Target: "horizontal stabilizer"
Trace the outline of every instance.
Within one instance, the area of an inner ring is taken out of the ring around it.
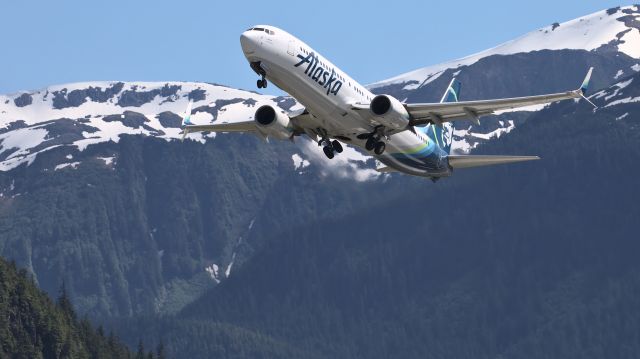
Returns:
[[[382,173],[390,173],[399,172],[395,169],[390,167],[383,166],[381,167],[377,167],[376,170],[377,172]]]
[[[503,156],[481,155],[450,155],[448,158],[450,166],[455,169],[476,167],[519,162],[535,160],[541,159],[537,156]]]

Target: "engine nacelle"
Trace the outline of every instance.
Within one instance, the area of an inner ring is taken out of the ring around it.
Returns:
[[[278,139],[289,139],[292,134],[292,129],[290,125],[290,120],[289,116],[279,109],[277,109],[269,105],[262,105],[255,113],[254,120],[256,123],[258,130],[264,135],[268,137],[274,137]]]
[[[409,125],[410,115],[400,101],[393,97],[388,95],[378,95],[370,102],[370,110],[375,117],[376,121],[388,128],[394,130],[400,130],[404,129]]]

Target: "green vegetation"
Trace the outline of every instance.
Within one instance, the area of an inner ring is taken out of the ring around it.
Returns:
[[[55,303],[37,287],[25,270],[18,270],[15,264],[0,260],[0,357],[21,358],[29,359],[44,358],[132,358],[133,356],[125,345],[113,334],[105,335],[102,328],[94,329],[87,319],[78,319],[65,290],[61,290],[60,296]],[[152,353],[144,352],[145,358],[157,357]]]
[[[255,354],[238,348],[257,348],[264,358],[293,357],[285,348],[304,354],[295,357],[344,358],[417,358],[426,357],[479,358],[635,358],[640,351],[640,251],[638,219],[640,136],[637,120],[615,120],[623,109],[593,111],[587,104],[562,103],[534,116],[505,138],[482,147],[479,151],[490,154],[540,154],[540,162],[464,171],[450,179],[435,184],[404,178],[365,187],[382,196],[389,187],[400,196],[395,200],[387,198],[381,207],[367,199],[368,208],[321,219],[297,220],[297,208],[284,226],[250,236],[267,244],[227,280],[172,317],[140,326],[118,326],[118,332],[136,334],[144,330],[146,342],[165,337],[168,350],[178,356],[185,353],[194,358],[205,358],[214,353],[223,357],[250,358]],[[275,201],[262,204],[266,213],[278,213],[278,208],[292,201]],[[290,192],[298,192],[298,187],[291,182]]]
[[[73,158],[81,162],[77,169],[48,172],[65,148],[45,152],[31,165],[0,175],[0,251],[27,269],[20,276],[8,265],[3,295],[3,351],[29,357],[66,350],[80,357],[108,356],[115,339],[74,316],[70,303],[117,333],[141,357],[150,357],[139,340],[153,348],[164,340],[163,356],[182,358],[389,358],[443,357],[466,358],[635,358],[640,350],[640,247],[638,243],[640,136],[637,103],[597,110],[571,101],[554,105],[524,121],[511,133],[478,149],[479,154],[538,154],[543,161],[463,171],[438,183],[402,176],[364,183],[324,176],[312,165],[301,175],[292,171],[291,153],[298,150],[288,143],[265,144],[249,136],[221,136],[208,144],[167,142],[160,139],[123,136],[120,142],[91,147]],[[230,277],[217,286],[204,269],[214,263],[225,269],[234,252],[238,254]],[[67,288],[56,305],[32,287],[31,278],[54,296],[64,282]],[[627,96],[640,96],[640,82],[635,81],[623,90]],[[116,155],[114,169],[94,157]],[[21,289],[30,300],[18,300]]]

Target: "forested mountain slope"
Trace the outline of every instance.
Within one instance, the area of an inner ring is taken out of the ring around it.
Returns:
[[[27,359],[42,358],[133,358],[133,353],[113,335],[106,336],[102,328],[95,330],[87,319],[79,320],[66,294],[62,292],[57,302],[52,301],[29,277],[26,271],[16,267],[15,263],[9,263],[0,257],[0,356],[4,358],[23,358]]]
[[[601,108],[595,111],[586,103],[561,102],[539,112],[505,138],[480,146],[478,154],[539,154],[543,160],[534,163],[460,171],[452,179],[433,186],[407,181],[397,198],[348,214],[290,224],[270,234],[267,245],[226,281],[160,325],[128,323],[128,330],[139,332],[145,327],[150,339],[167,332],[176,333],[175,326],[186,321],[238,327],[261,334],[317,356],[329,358],[448,357],[464,358],[529,357],[568,358],[634,358],[640,350],[640,263],[636,259],[640,244],[637,240],[640,192],[636,182],[640,160],[640,75],[636,75],[590,97]],[[213,330],[211,336],[175,336],[169,345],[176,354],[220,339]],[[385,184],[379,184],[371,194],[384,193]],[[206,357],[207,351],[202,351],[193,357]],[[245,338],[253,346],[257,341]]]

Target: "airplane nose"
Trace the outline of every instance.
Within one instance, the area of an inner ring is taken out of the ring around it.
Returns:
[[[256,40],[254,35],[249,31],[242,33],[240,40],[242,49],[245,54],[250,54],[254,52],[256,48]]]

